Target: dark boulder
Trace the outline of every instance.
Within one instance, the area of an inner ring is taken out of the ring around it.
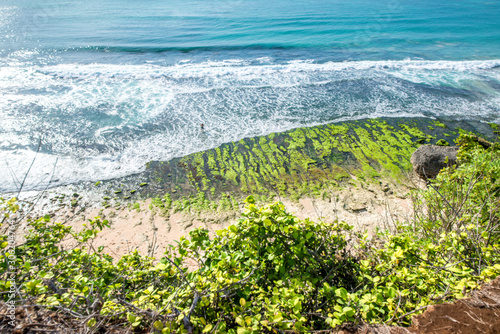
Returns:
[[[415,173],[421,178],[425,180],[436,177],[441,169],[453,165],[457,164],[457,153],[459,148],[455,146],[424,145],[420,147],[412,154],[411,161]]]

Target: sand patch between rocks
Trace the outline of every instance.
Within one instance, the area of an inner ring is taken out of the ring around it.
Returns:
[[[213,234],[216,230],[224,228],[235,222],[239,218],[244,206],[241,202],[237,211],[189,213],[183,212],[171,213],[164,217],[156,210],[150,208],[151,200],[141,201],[139,210],[128,207],[100,209],[92,206],[78,213],[77,208],[60,210],[52,215],[55,221],[67,221],[66,224],[80,230],[83,224],[96,217],[109,220],[110,226],[101,231],[93,242],[93,248],[104,246],[104,252],[109,254],[116,259],[136,249],[140,254],[161,258],[169,244],[173,244],[195,228],[202,227],[207,229]],[[302,219],[321,220],[327,222],[338,220],[344,221],[354,226],[355,230],[374,233],[376,228],[389,228],[394,226],[394,222],[406,220],[412,216],[412,208],[411,201],[408,195],[409,189],[393,184],[381,183],[377,185],[358,185],[331,191],[322,198],[302,198],[298,201],[293,201],[289,199],[280,199],[287,211]]]

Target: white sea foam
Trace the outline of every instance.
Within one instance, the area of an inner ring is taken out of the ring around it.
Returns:
[[[68,79],[92,79],[105,77],[119,79],[155,79],[164,77],[180,79],[214,77],[221,77],[230,75],[239,76],[258,76],[267,75],[278,72],[284,73],[307,72],[336,72],[376,70],[385,71],[395,70],[399,71],[418,70],[425,71],[429,70],[465,72],[472,72],[480,70],[489,70],[500,66],[500,60],[454,61],[430,61],[414,60],[392,61],[374,61],[336,62],[316,63],[312,60],[298,60],[290,61],[284,64],[256,65],[250,65],[250,60],[234,59],[219,61],[209,61],[200,63],[182,62],[172,66],[146,65],[89,64],[64,64],[42,67],[39,71],[45,74]]]
[[[32,159],[38,138],[42,138],[42,150],[28,180],[28,187],[44,187],[40,180],[48,180],[55,165],[53,184],[62,184],[85,180],[96,180],[128,175],[143,170],[147,161],[170,159],[246,137],[342,120],[370,117],[447,116],[488,120],[498,120],[500,100],[500,60],[474,61],[425,61],[419,60],[338,62],[316,63],[312,59],[279,63],[268,57],[250,60],[244,59],[198,62],[187,59],[169,67],[151,64],[127,65],[94,63],[84,64],[34,65],[16,61],[0,68],[0,174],[9,176],[14,170],[16,177],[7,177],[0,185],[0,190],[13,190]],[[205,133],[200,132],[199,123],[205,123]]]

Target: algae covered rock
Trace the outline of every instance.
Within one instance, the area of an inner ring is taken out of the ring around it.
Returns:
[[[436,144],[436,145],[441,146],[450,146],[449,143],[445,140],[443,139],[441,139],[437,141]]]
[[[421,178],[425,180],[436,177],[441,169],[453,165],[457,164],[457,153],[459,148],[456,146],[425,145],[420,147],[412,154],[411,161],[415,173]]]
[[[361,213],[367,211],[373,207],[373,199],[374,195],[368,191],[362,190],[357,190],[351,191],[344,197],[343,201],[343,205],[344,209],[352,213]]]

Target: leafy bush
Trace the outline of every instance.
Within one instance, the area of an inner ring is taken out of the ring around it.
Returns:
[[[201,267],[196,273],[197,291],[210,291],[205,300],[205,305],[211,305],[210,309],[203,312],[214,322],[218,333],[238,325],[238,333],[260,333],[264,331],[293,329],[298,331],[324,327],[324,318],[316,311],[328,303],[336,285],[352,289],[356,286],[357,261],[349,252],[347,240],[351,227],[343,223],[328,224],[323,222],[315,223],[307,219],[302,221],[285,212],[283,205],[278,203],[262,208],[257,208],[253,203],[253,198],[248,198],[249,203],[240,221],[227,229],[219,231],[213,239],[209,238],[207,231],[197,229],[191,233],[191,240],[181,239],[178,250],[181,256],[189,256],[199,261]]]
[[[22,299],[32,299],[37,303],[85,319],[88,326],[95,328],[124,317],[128,320],[129,326],[136,329],[153,324],[167,333],[177,330],[190,332],[194,327],[205,331],[232,332],[237,328],[239,333],[260,332],[274,328],[303,330],[307,328],[323,328],[324,322],[317,310],[328,303],[335,290],[332,286],[340,286],[352,289],[356,286],[357,262],[349,252],[347,236],[351,228],[343,223],[330,224],[299,220],[285,212],[282,204],[274,204],[261,209],[250,202],[240,221],[210,238],[207,230],[199,229],[192,231],[189,239],[182,238],[176,247],[171,246],[159,263],[135,253],[124,256],[115,265],[111,257],[92,247],[91,240],[108,223],[97,218],[86,225],[84,230],[78,233],[60,223],[52,223],[48,217],[29,222],[31,228],[24,242],[15,248],[15,268],[9,267],[3,260],[1,288],[7,292],[11,283],[5,279],[5,272],[16,272],[15,282],[20,286]],[[190,272],[184,266],[188,258],[196,259],[199,269]],[[68,237],[78,244],[68,249]],[[3,252],[2,258],[9,257],[9,253]]]
[[[484,258],[483,254],[492,251],[492,246],[497,251],[496,245],[500,242],[499,228],[500,224],[500,144],[495,144],[485,148],[484,141],[474,136],[468,135],[461,135],[457,141],[461,148],[458,153],[459,165],[444,169],[425,191],[419,192],[415,211],[417,215],[413,225],[413,231],[424,238],[428,238],[436,242],[441,239],[443,234],[448,235],[452,232],[464,236],[459,248],[442,255],[452,257],[457,261],[462,261],[478,275],[484,267],[493,264]]]
[[[470,241],[467,233],[444,233],[435,242],[429,239],[420,239],[412,232],[406,232],[393,235],[389,235],[384,244],[375,246],[371,243],[362,243],[361,248],[366,257],[361,263],[360,274],[364,280],[363,287],[352,295],[352,301],[357,303],[362,320],[373,323],[396,323],[406,325],[410,324],[411,316],[418,312],[423,312],[426,306],[438,303],[447,302],[464,297],[466,293],[478,287],[480,283],[490,280],[500,274],[500,245],[494,244],[478,250],[483,262],[482,270],[478,273],[462,255]]]

